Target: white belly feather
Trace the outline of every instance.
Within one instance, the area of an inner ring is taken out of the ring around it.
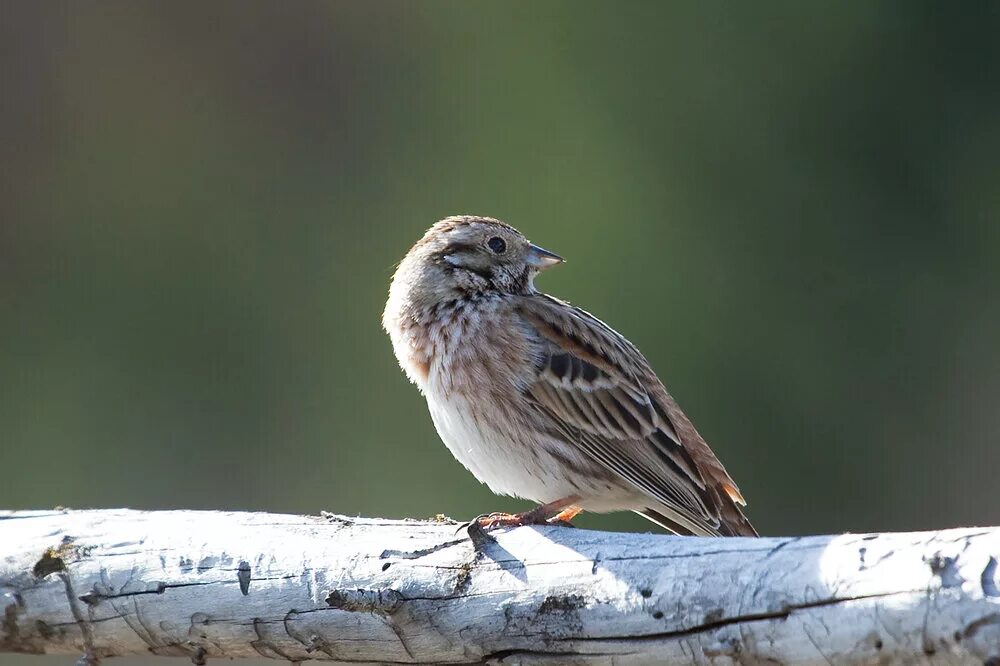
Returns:
[[[519,497],[542,503],[555,501],[573,495],[582,496],[579,505],[591,511],[605,512],[631,509],[636,506],[635,494],[609,485],[598,477],[590,477],[573,474],[558,460],[546,452],[547,446],[562,445],[566,443],[542,442],[528,433],[513,434],[498,431],[479,421],[474,416],[479,410],[470,408],[465,397],[452,395],[446,398],[435,392],[433,379],[425,389],[430,414],[439,435],[453,455],[479,480],[497,494]],[[527,439],[523,443],[515,441],[514,437]],[[581,463],[586,457],[580,451]]]

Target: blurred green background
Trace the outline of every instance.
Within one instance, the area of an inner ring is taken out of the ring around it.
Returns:
[[[7,508],[86,507],[207,508],[426,517],[441,512],[459,518],[528,504],[495,497],[455,462],[436,436],[422,399],[400,372],[378,321],[394,264],[433,221],[452,213],[498,215],[570,261],[539,280],[539,287],[596,313],[638,344],[733,474],[750,502],[750,516],[763,534],[914,529],[1000,522],[994,479],[1000,462],[996,417],[1000,388],[1000,9],[997,3],[548,3],[4,2],[0,8],[0,506]],[[654,529],[638,517],[581,517],[585,527]]]

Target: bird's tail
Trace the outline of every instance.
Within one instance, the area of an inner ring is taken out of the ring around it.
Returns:
[[[636,512],[649,520],[674,533],[682,536],[733,537],[737,536],[752,537],[760,536],[740,509],[735,503],[731,503],[723,509],[721,519],[718,528],[705,523],[691,521],[674,512],[666,513],[663,508],[657,509],[649,508]]]

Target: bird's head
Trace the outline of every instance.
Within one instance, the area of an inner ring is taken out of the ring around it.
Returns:
[[[433,225],[411,249],[401,263],[394,280],[406,279],[411,297],[429,301],[446,300],[469,294],[495,292],[521,294],[534,292],[533,279],[540,271],[564,261],[561,257],[530,243],[521,233],[511,226],[494,218],[474,216],[452,216],[444,219]]]

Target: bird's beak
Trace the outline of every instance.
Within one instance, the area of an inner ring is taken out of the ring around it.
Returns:
[[[527,257],[527,263],[540,271],[563,262],[563,258],[531,243]]]

